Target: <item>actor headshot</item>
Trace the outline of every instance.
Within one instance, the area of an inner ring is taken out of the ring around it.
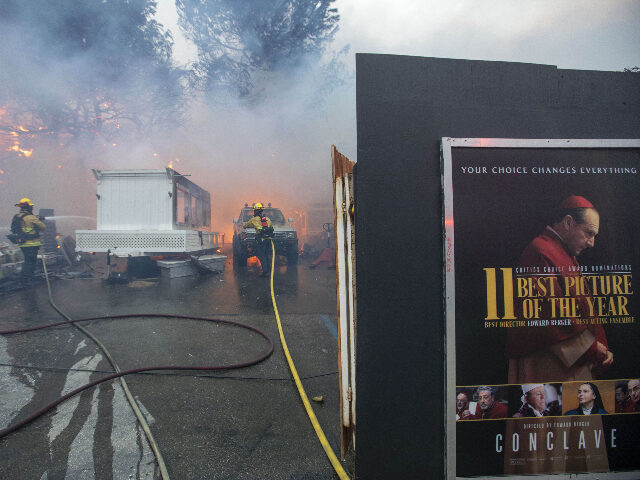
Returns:
[[[564,415],[580,415],[603,414],[609,413],[604,408],[603,400],[596,385],[590,382],[585,382],[579,386],[577,396],[579,405],[578,408],[567,411]]]
[[[456,420],[464,420],[468,419],[470,415],[469,408],[469,400],[468,396],[466,392],[460,392],[456,397]]]
[[[622,382],[618,381],[615,387],[615,409],[616,413],[621,413],[626,412],[628,404],[630,403],[627,382],[625,381]]]
[[[628,404],[625,411],[629,413],[636,412],[640,412],[640,379],[632,379],[628,381],[627,386],[629,398]]]
[[[530,417],[538,417],[559,415],[560,413],[556,408],[550,409],[547,403],[547,392],[544,384],[525,384],[521,386],[523,394],[521,398],[522,404],[521,408],[512,416],[513,418]]]
[[[476,388],[477,404],[475,414],[471,415],[469,419],[477,420],[492,419],[505,418],[508,413],[507,405],[496,401],[495,395],[496,391],[495,387],[484,386]]]
[[[550,325],[542,327],[526,327],[510,328],[508,332],[506,351],[509,361],[508,382],[514,384],[545,381],[557,382],[591,380],[613,363],[613,354],[610,350],[603,327],[599,324],[577,324],[572,322],[568,325]],[[565,279],[569,278],[572,286],[581,275],[577,257],[587,249],[594,247],[600,226],[600,214],[589,200],[583,197],[572,195],[563,200],[543,232],[529,243],[520,257],[518,265],[541,273],[550,272],[556,276],[550,278],[555,292],[562,292]],[[555,299],[550,295],[551,288],[542,291],[537,288],[536,297],[546,298],[539,319],[553,319],[551,304]],[[578,292],[574,285],[567,293],[575,299],[579,312],[590,312],[588,293]],[[560,318],[556,312],[555,318]]]

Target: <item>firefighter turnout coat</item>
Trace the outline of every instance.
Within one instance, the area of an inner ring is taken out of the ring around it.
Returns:
[[[260,216],[254,216],[248,221],[243,223],[243,228],[253,228],[256,230],[256,234],[260,233],[263,227],[262,221]],[[263,217],[266,219],[267,227],[272,227],[272,221],[267,217]]]
[[[22,231],[25,235],[24,240],[20,243],[20,247],[38,247],[43,245],[39,234],[40,231],[44,231],[46,228],[45,224],[35,215],[26,210],[22,210],[18,215],[21,216],[21,225]]]

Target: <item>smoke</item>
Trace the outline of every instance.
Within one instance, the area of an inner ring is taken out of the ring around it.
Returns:
[[[176,142],[173,157],[181,159],[173,165],[182,173],[190,172],[193,180],[211,192],[213,224],[223,231],[231,232],[231,219],[237,216],[244,203],[262,202],[281,207],[287,217],[290,211],[303,209],[312,204],[332,205],[332,189],[330,148],[332,144],[353,146],[355,136],[355,118],[352,105],[345,99],[352,94],[348,86],[335,90],[332,99],[324,105],[313,104],[317,91],[322,87],[313,76],[312,70],[297,78],[293,76],[270,83],[272,89],[261,104],[249,107],[243,103],[233,102],[223,105],[199,104],[191,112],[189,133],[187,143]]]
[[[171,71],[140,51],[123,52],[127,44],[117,39],[126,28],[118,23],[124,17],[111,17],[110,22],[98,22],[99,18],[81,24],[106,30],[99,35],[78,25],[79,36],[60,39],[49,24],[56,19],[73,19],[73,11],[56,12],[57,2],[42,2],[41,18],[54,18],[29,29],[29,42],[25,48],[24,10],[33,6],[21,7],[19,2],[4,2],[12,11],[1,22],[0,60],[4,67],[0,76],[0,224],[8,225],[16,209],[13,205],[25,195],[36,203],[35,210],[52,207],[57,215],[96,216],[96,184],[91,169],[161,169],[170,166],[211,193],[213,230],[232,235],[232,222],[244,204],[259,201],[282,207],[285,217],[312,204],[332,205],[330,146],[334,144],[352,160],[355,155],[355,88],[352,76],[328,67],[331,60],[301,62],[296,68],[265,74],[255,79],[257,96],[239,99],[221,92],[207,94],[194,91],[185,99],[176,103],[176,89],[186,87],[185,72]],[[170,38],[151,32],[146,36],[162,48],[170,50]],[[103,2],[87,2],[97,9]],[[104,39],[111,39],[113,44],[106,48]],[[110,61],[104,52],[116,58]],[[69,227],[86,228],[86,224]]]

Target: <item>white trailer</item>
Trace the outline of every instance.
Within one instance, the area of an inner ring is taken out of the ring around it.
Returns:
[[[129,257],[175,253],[193,253],[216,249],[224,242],[224,235],[210,231],[211,221],[210,194],[171,168],[160,170],[92,170],[97,181],[97,230],[76,230],[76,252],[103,252],[122,257]]]

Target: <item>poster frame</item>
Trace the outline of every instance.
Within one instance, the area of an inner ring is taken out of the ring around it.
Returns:
[[[456,397],[455,304],[455,267],[454,248],[455,244],[453,214],[453,194],[452,149],[457,148],[561,149],[640,149],[640,139],[545,139],[503,138],[465,138],[441,137],[441,163],[443,198],[443,261],[445,324],[445,388],[444,393],[445,470],[444,478],[451,480],[456,479],[456,425],[453,407]],[[637,478],[637,472],[620,472],[598,473],[598,479],[627,479]],[[558,473],[547,475],[556,479],[582,479],[593,478],[593,474]],[[521,479],[532,478],[529,476],[512,475],[507,477],[499,476],[473,477],[488,479],[500,478]]]

